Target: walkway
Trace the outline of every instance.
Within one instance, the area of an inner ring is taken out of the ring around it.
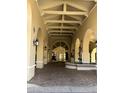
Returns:
[[[64,63],[62,62],[58,62],[56,63],[50,63],[47,65],[42,69],[36,69],[36,74],[34,78],[29,82],[28,83],[28,93],[36,93],[53,92],[60,93],[65,92],[63,93],[67,92],[71,92],[75,93],[79,92],[84,93],[96,93],[96,73],[95,69],[94,71],[82,71],[72,70],[64,68]],[[37,91],[39,90],[40,92]]]

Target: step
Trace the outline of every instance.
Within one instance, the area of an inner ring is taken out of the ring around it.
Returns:
[[[67,62],[65,66],[65,68],[71,69],[82,70],[96,70],[97,69],[96,64],[76,64]]]

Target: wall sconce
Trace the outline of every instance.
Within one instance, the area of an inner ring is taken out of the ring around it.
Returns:
[[[33,45],[38,46],[39,42],[38,43],[38,39],[34,40],[33,41]]]

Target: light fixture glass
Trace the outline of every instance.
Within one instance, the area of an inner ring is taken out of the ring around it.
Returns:
[[[33,41],[33,44],[36,46],[38,46],[39,42],[38,43],[38,39],[37,39]]]

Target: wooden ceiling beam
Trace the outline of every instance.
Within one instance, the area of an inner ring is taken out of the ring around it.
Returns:
[[[43,11],[43,14],[48,14],[61,15],[81,15],[88,16],[88,13],[86,12],[73,11]]]
[[[79,21],[71,21],[63,20],[65,21],[61,20],[45,20],[45,24],[50,23],[68,23],[77,24],[81,24],[79,25],[83,24]]]
[[[51,34],[53,33],[49,34],[50,35],[61,36],[74,36],[71,34]]]
[[[73,29],[78,30],[78,28],[73,26],[49,26],[46,28],[51,29]]]
[[[55,30],[50,30],[52,31],[48,31],[48,33],[58,32],[63,33],[73,33],[74,34],[76,32],[72,31],[67,31],[63,30],[65,31]]]

